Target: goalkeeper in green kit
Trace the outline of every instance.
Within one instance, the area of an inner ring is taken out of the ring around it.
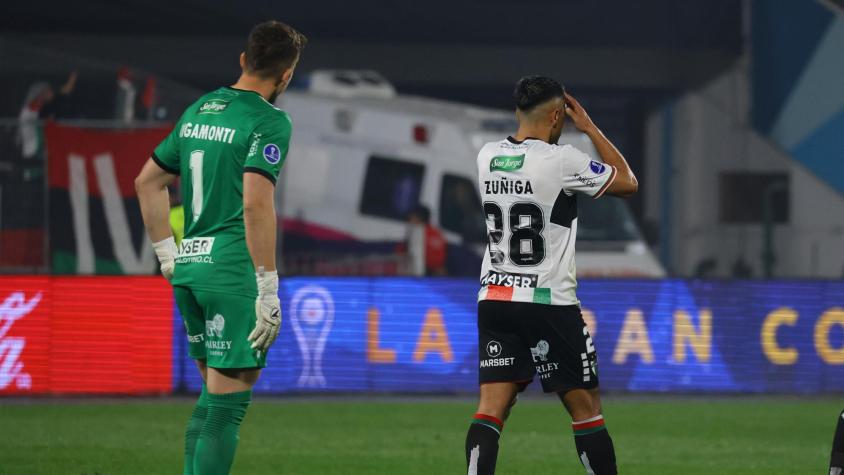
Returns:
[[[239,426],[251,401],[251,390],[266,363],[267,352],[279,333],[281,318],[275,253],[276,237],[276,216],[273,201],[274,185],[288,151],[291,132],[291,117],[271,104],[289,84],[307,38],[281,22],[271,21],[257,25],[250,33],[246,48],[239,61],[243,72],[235,85],[215,90],[188,107],[169,136],[157,147],[135,181],[145,226],[154,246],[162,274],[173,284],[175,299],[187,329],[190,357],[194,359],[205,383],[186,428],[184,474],[212,475],[229,473],[238,440]],[[170,228],[168,186],[180,176],[186,233],[177,250]]]

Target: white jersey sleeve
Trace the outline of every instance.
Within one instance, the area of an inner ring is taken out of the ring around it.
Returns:
[[[570,196],[576,193],[582,193],[595,198],[599,198],[613,182],[617,173],[617,169],[594,159],[589,155],[570,145],[556,147],[556,151],[562,164],[563,188],[566,194]]]

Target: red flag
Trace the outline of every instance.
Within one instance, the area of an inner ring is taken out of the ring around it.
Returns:
[[[144,106],[147,110],[151,110],[155,105],[157,101],[157,78],[153,75],[149,75],[147,79],[144,91],[142,97],[142,102]]]

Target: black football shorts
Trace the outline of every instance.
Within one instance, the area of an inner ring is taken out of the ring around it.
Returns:
[[[574,389],[592,389],[598,387],[597,356],[590,334],[581,314],[579,306],[558,306],[530,303],[483,300],[478,303],[479,363],[479,384],[498,382],[530,383],[538,373],[544,392],[564,392]]]

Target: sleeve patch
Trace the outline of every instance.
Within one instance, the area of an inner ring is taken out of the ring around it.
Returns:
[[[281,158],[281,153],[279,148],[275,143],[271,143],[264,146],[263,151],[263,156],[267,162],[273,165],[277,164]]]

